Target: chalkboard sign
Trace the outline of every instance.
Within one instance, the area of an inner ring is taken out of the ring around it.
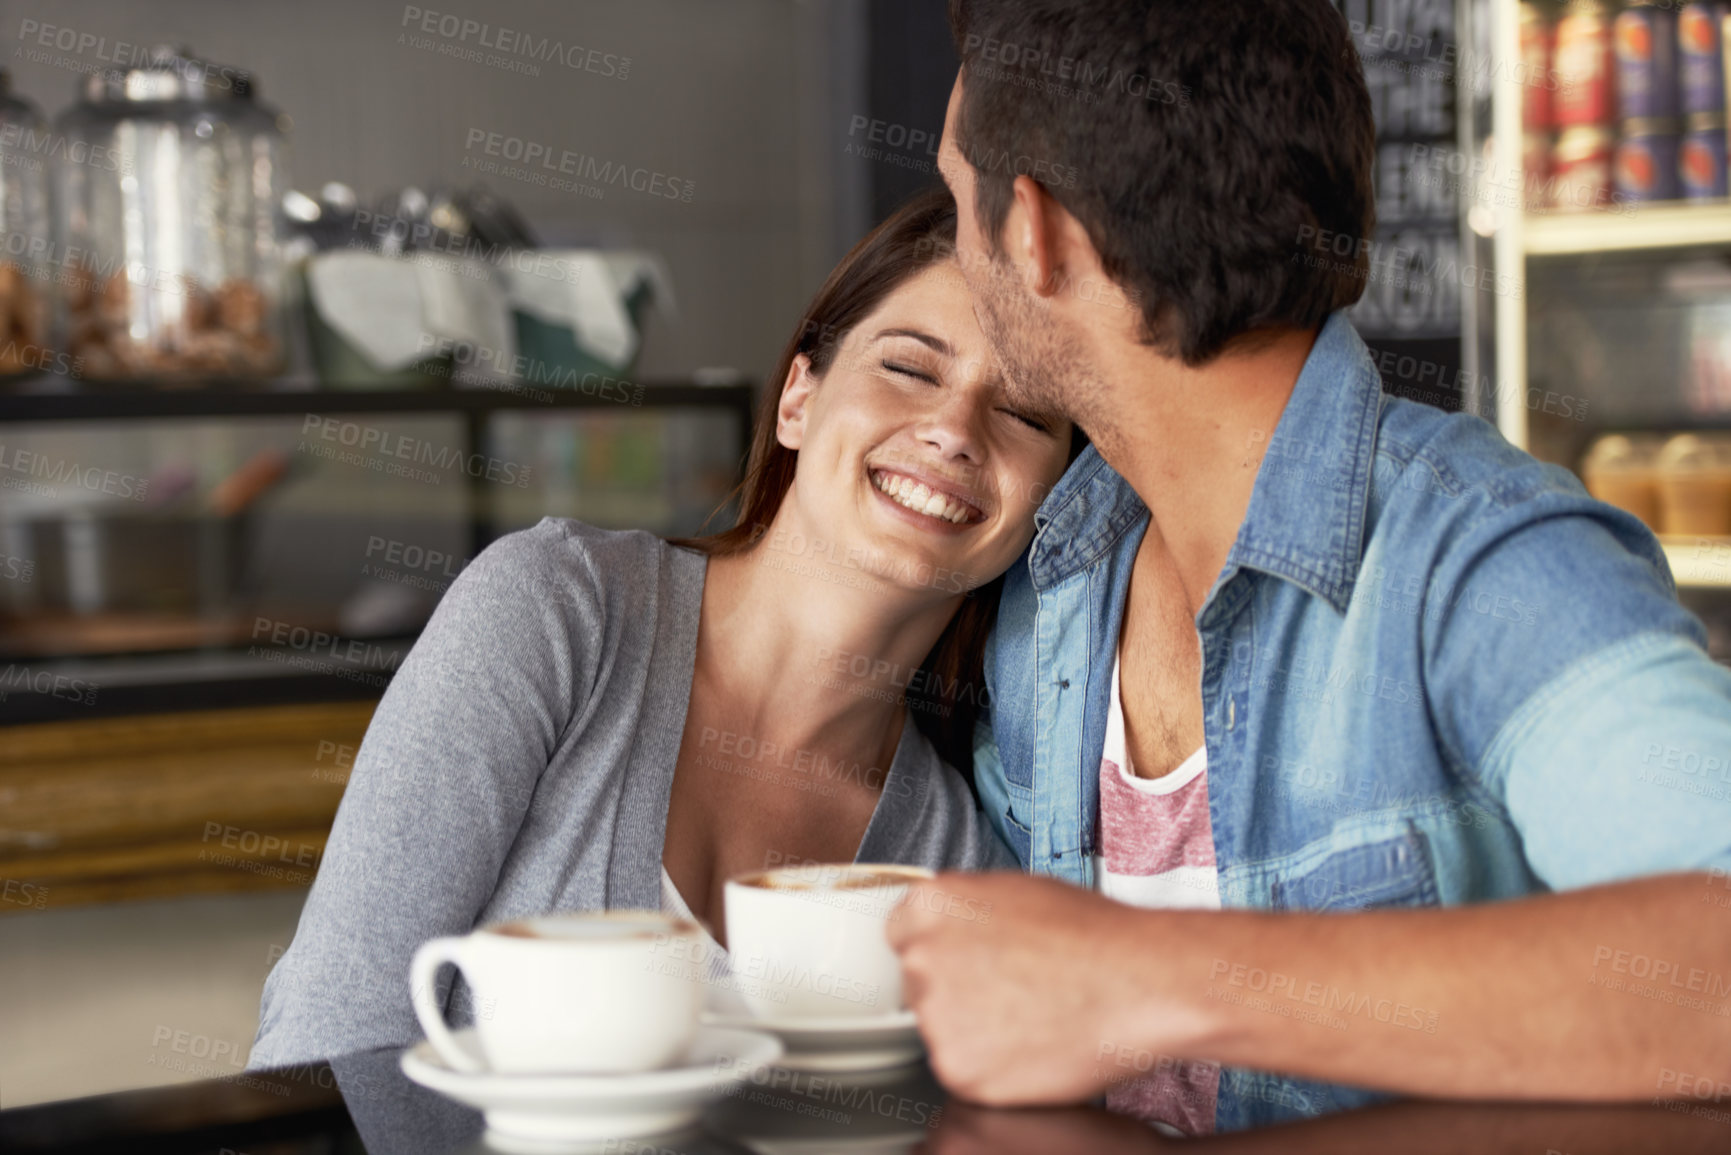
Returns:
[[[1362,62],[1377,126],[1376,198],[1377,220],[1370,247],[1371,264],[1364,295],[1349,315],[1371,348],[1389,392],[1451,409],[1460,409],[1461,296],[1484,275],[1461,250],[1459,224],[1464,169],[1456,144],[1456,73],[1472,64],[1456,33],[1454,0],[1336,0]]]

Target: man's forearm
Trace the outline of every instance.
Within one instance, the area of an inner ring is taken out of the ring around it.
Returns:
[[[1731,904],[1731,879],[1703,873],[1651,879],[1538,898],[1445,910],[1312,914],[1229,912],[1145,912],[1125,964],[1150,979],[1136,1015],[1123,1021],[1136,1039],[1102,1040],[1102,1053],[1127,1045],[1324,1080],[1429,1095],[1517,1098],[1632,1099],[1699,1095],[1703,1081],[1731,1103]],[[1174,1023],[1183,1023],[1184,1038],[1173,1040]]]

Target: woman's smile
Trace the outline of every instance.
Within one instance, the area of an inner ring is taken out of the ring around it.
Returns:
[[[874,489],[890,504],[913,515],[928,528],[964,528],[981,523],[986,519],[977,501],[931,476],[871,467],[869,473]]]

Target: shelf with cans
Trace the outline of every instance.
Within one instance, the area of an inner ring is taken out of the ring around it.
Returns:
[[[1727,97],[1725,81],[1725,30],[1731,4],[1716,2],[1615,3],[1610,0],[1574,0],[1559,6],[1524,0],[1519,4],[1521,161],[1528,211],[1551,212],[1599,211],[1637,218],[1643,206],[1667,202],[1723,202],[1727,196]]]
[[[1494,421],[1511,443],[1578,473],[1594,495],[1635,513],[1660,536],[1678,584],[1695,599],[1731,592],[1731,310],[1731,209],[1726,172],[1727,116],[1726,57],[1731,3],[1477,0],[1466,5],[1462,41],[1479,47],[1493,67],[1459,69],[1462,153],[1479,160],[1462,200],[1476,264],[1496,270],[1463,309],[1463,370],[1479,386],[1462,392],[1466,408]],[[1729,630],[1717,656],[1731,657]]]

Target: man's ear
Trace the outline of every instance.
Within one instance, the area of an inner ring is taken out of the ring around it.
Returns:
[[[1099,265],[1098,257],[1085,230],[1063,205],[1036,181],[1026,175],[1015,178],[1012,187],[1013,200],[1005,222],[1005,243],[1016,266],[1023,270],[1029,291],[1044,298],[1055,295],[1064,284],[1076,281],[1084,269]]]
[[[1049,196],[1039,184],[1027,176],[1018,176],[1012,184],[1012,203],[1005,220],[1004,239],[1013,263],[1021,271],[1029,292],[1042,296],[1049,295],[1049,286],[1055,283],[1056,257],[1052,224],[1048,210]]]
[[[809,401],[817,380],[811,369],[810,356],[802,353],[795,358],[784,381],[777,409],[777,439],[783,447],[796,451],[800,449],[805,430]]]

